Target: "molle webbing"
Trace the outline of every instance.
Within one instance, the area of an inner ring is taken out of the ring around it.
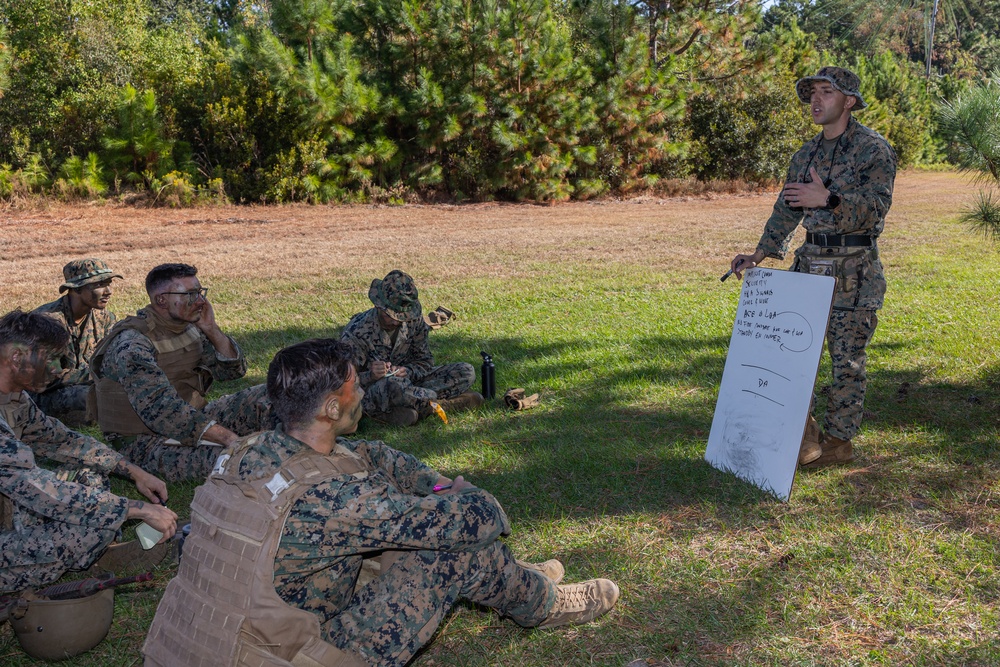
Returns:
[[[318,617],[284,602],[273,588],[274,561],[284,524],[293,505],[306,491],[327,480],[348,475],[362,478],[367,474],[362,461],[340,446],[331,457],[308,450],[291,457],[277,472],[289,485],[274,495],[264,486],[276,478],[275,474],[253,482],[241,481],[234,473],[214,473],[196,492],[192,506],[192,531],[185,542],[184,554],[177,576],[168,584],[144,647],[146,666],[238,667],[368,667],[364,661],[321,640]],[[237,472],[241,457],[260,434],[244,439],[223,467]]]
[[[135,316],[131,316],[117,323],[107,337],[101,341],[92,359],[91,368],[95,383],[95,403],[98,422],[103,432],[126,436],[152,433],[133,408],[124,387],[118,382],[103,375],[101,369],[105,354],[112,340],[125,329],[135,330],[147,337],[156,351],[157,364],[182,399],[197,409],[204,407],[207,402],[205,398],[211,384],[211,374],[199,367],[202,355],[201,333],[194,325],[190,325],[182,332],[177,334],[155,326],[151,319]]]

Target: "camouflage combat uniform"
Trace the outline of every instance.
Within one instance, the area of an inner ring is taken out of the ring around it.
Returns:
[[[217,399],[199,408],[183,400],[158,364],[156,351],[150,339],[138,331],[126,327],[124,320],[113,329],[94,363],[94,378],[106,377],[123,386],[131,406],[151,433],[135,435],[105,432],[108,442],[117,448],[135,465],[168,481],[203,480],[208,474],[221,450],[217,444],[200,444],[203,433],[216,423],[242,436],[271,426],[271,412],[264,385],[258,385]],[[200,333],[202,350],[197,367],[211,380],[235,380],[244,376],[247,368],[246,360],[237,344],[230,339],[239,356],[233,359],[221,358],[205,335]],[[140,310],[138,317],[145,317],[145,310]]]
[[[368,473],[366,477],[344,476],[313,487],[295,503],[286,522],[275,559],[274,588],[285,602],[316,614],[325,640],[342,649],[365,657],[373,666],[402,666],[430,639],[440,622],[459,597],[496,609],[527,628],[540,624],[555,604],[556,586],[544,576],[517,564],[509,549],[497,539],[510,531],[506,516],[494,497],[481,489],[468,489],[453,495],[436,495],[431,492],[440,474],[417,459],[377,441],[337,439],[339,445],[358,455]],[[238,470],[240,478],[251,481],[271,474],[306,445],[279,429],[264,434],[244,455]],[[381,555],[381,576],[354,592],[364,556]]]
[[[85,411],[88,391],[93,383],[89,371],[89,360],[99,341],[105,337],[117,320],[115,315],[108,310],[92,309],[78,326],[74,321],[70,304],[70,298],[68,294],[55,301],[36,308],[33,312],[45,314],[60,323],[70,336],[70,342],[60,362],[65,373],[54,381],[45,391],[33,397],[38,406],[46,415],[59,418],[68,413]]]
[[[787,205],[779,195],[756,250],[770,257],[783,260],[795,229],[801,223],[808,233],[806,242],[795,251],[794,271],[836,276],[837,282],[827,339],[833,370],[833,378],[824,426],[827,433],[846,440],[853,438],[861,423],[866,385],[866,348],[877,326],[877,310],[882,307],[886,283],[877,245],[891,203],[897,161],[894,151],[883,137],[851,117],[844,133],[836,140],[824,142],[822,133],[805,144],[794,156],[788,171],[787,182],[807,182],[810,167],[815,167],[829,191],[840,197],[841,204],[833,209],[814,208],[796,209]],[[845,237],[868,245],[839,245]]]
[[[96,440],[68,429],[58,420],[48,417],[23,393],[0,394],[0,555],[0,594],[46,585],[56,580],[68,569],[88,567],[114,539],[128,512],[128,500],[110,493],[103,484],[92,486],[61,480],[57,475],[36,465],[35,456],[86,468],[104,482],[108,473],[123,460],[122,455]]]
[[[377,309],[373,308],[352,317],[340,336],[341,340],[351,345],[354,351],[353,362],[358,372],[361,385],[365,392],[362,404],[364,414],[370,416],[375,413],[387,412],[393,407],[399,406],[415,408],[421,416],[429,415],[428,400],[454,398],[469,389],[475,379],[475,368],[470,364],[462,362],[434,366],[428,338],[430,327],[420,318],[405,322],[392,335],[379,326]],[[369,365],[375,361],[389,362],[395,367],[406,367],[406,377],[387,376],[373,381]]]

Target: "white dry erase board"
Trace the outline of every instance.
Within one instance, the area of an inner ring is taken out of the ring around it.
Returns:
[[[712,466],[732,473],[787,501],[790,494],[820,358],[823,350],[835,283],[835,278],[757,267],[745,273],[705,457]]]

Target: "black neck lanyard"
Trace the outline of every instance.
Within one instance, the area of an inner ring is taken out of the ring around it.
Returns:
[[[827,178],[823,182],[824,187],[828,188],[832,182],[832,171],[835,158],[841,141],[846,131],[838,136],[834,145],[829,162]],[[799,182],[808,182],[810,168],[820,148],[823,144],[823,139],[819,139],[812,151]]]

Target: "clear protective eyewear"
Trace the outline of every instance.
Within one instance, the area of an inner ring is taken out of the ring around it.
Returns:
[[[195,290],[183,292],[163,292],[164,295],[173,295],[186,296],[189,304],[195,303],[198,299],[200,297],[207,301],[208,287],[201,287]]]

